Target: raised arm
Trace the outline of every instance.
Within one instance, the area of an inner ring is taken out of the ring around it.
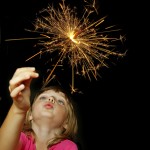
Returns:
[[[0,150],[16,150],[17,147],[19,143],[19,140],[20,134],[22,130],[26,114],[26,113],[30,106],[30,84],[33,78],[37,78],[38,77],[38,73],[35,72],[35,68],[33,67],[22,67],[24,68],[19,68],[17,69],[9,83],[9,89],[11,98],[12,96],[13,101],[12,105],[2,125],[0,129]]]

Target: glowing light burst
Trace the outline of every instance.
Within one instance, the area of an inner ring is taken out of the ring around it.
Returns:
[[[43,86],[45,86],[51,81],[54,76],[54,73],[57,66],[64,66],[64,62],[68,62],[69,65],[72,69],[72,76],[71,91],[76,93],[74,78],[76,74],[86,77],[90,80],[92,75],[97,81],[98,71],[101,67],[106,66],[107,68],[107,63],[104,61],[109,59],[109,56],[124,56],[124,53],[120,53],[115,51],[116,45],[113,44],[113,42],[122,41],[122,36],[118,36],[120,38],[110,37],[109,33],[119,30],[113,30],[113,27],[108,27],[104,30],[100,32],[100,26],[104,21],[106,17],[101,18],[95,21],[90,20],[91,13],[97,13],[95,6],[95,0],[91,4],[85,5],[85,9],[82,16],[79,18],[76,13],[76,10],[71,8],[65,4],[65,1],[63,0],[62,3],[59,3],[59,8],[57,9],[50,5],[45,9],[41,11],[41,16],[36,18],[35,25],[35,30],[31,32],[37,32],[41,35],[41,39],[44,38],[46,39],[40,40],[38,44],[42,46],[42,49],[37,53],[26,60],[27,61],[34,58],[35,56],[44,54],[49,55],[49,60],[54,60],[52,53],[57,53],[58,58],[55,62],[47,77]]]

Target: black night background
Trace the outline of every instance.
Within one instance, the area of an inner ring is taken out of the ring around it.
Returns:
[[[96,4],[100,17],[107,15],[108,17],[107,23],[112,24],[116,24],[123,29],[123,33],[126,35],[125,48],[127,52],[125,56],[114,61],[114,63],[110,61],[110,67],[100,69],[100,77],[97,81],[93,78],[91,82],[83,78],[77,79],[76,87],[82,91],[82,93],[74,93],[73,96],[78,105],[80,128],[79,142],[83,150],[115,149],[128,149],[130,144],[133,149],[133,145],[137,145],[140,144],[135,141],[139,133],[136,132],[137,128],[136,124],[139,113],[137,106],[139,106],[137,99],[140,95],[138,85],[140,85],[141,81],[136,79],[141,75],[137,73],[139,63],[137,57],[139,54],[139,48],[135,42],[136,36],[136,32],[135,27],[138,21],[137,16],[137,8],[133,7],[129,0],[96,0]],[[33,37],[33,33],[28,32],[23,29],[30,28],[33,20],[35,19],[36,15],[42,8],[46,8],[48,3],[56,5],[62,0],[25,0],[21,1],[13,0],[15,1],[6,0],[0,4],[0,57],[0,125],[1,125],[7,113],[12,102],[9,96],[8,85],[11,77],[16,69],[16,68],[24,66],[35,66],[41,75],[41,77],[44,69],[43,64],[38,63],[33,60],[29,62],[24,62],[27,58],[34,54],[33,47],[37,41],[35,40],[26,40],[6,41],[6,39],[17,39],[27,37]],[[77,7],[79,9],[83,4],[82,0],[66,0],[66,4]],[[38,89],[41,85],[42,81],[42,77],[37,81],[33,81],[33,89]],[[69,79],[67,74],[60,79],[64,82]]]

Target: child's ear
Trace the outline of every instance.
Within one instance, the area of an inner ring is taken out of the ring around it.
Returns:
[[[66,129],[68,128],[68,123],[66,122],[63,123],[63,128]]]
[[[30,122],[33,118],[31,113],[29,116],[29,120]]]

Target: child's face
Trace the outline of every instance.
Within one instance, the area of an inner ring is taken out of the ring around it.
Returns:
[[[61,92],[56,92],[52,90],[48,90],[40,94],[37,98],[33,104],[32,109],[32,115],[31,115],[33,120],[39,119],[40,120],[44,119],[44,118],[52,121],[55,125],[59,127],[60,126],[63,124],[67,117],[67,101],[69,100],[66,100],[65,95]]]

